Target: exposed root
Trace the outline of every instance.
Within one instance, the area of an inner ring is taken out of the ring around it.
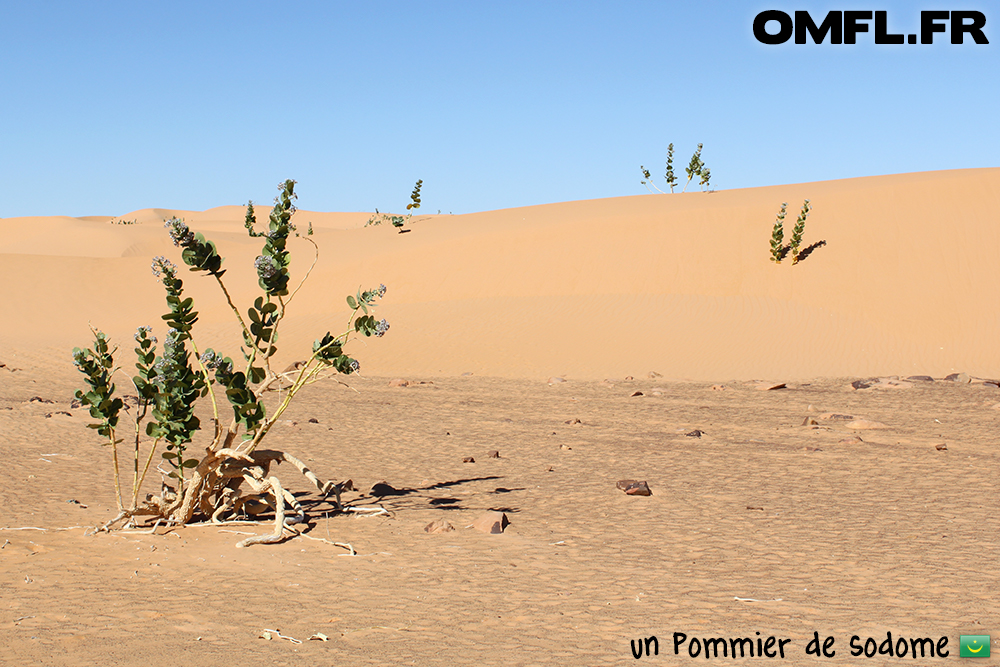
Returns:
[[[270,511],[274,513],[273,530],[270,534],[253,536],[238,543],[238,547],[281,542],[288,537],[286,530],[294,535],[324,542],[356,552],[350,545],[306,536],[291,526],[307,522],[305,509],[295,496],[283,487],[277,476],[270,474],[272,464],[290,463],[326,498],[332,494],[335,511],[389,514],[384,508],[349,508],[342,506],[341,493],[355,489],[351,480],[335,483],[321,481],[303,461],[283,451],[262,449],[244,453],[232,448],[233,444],[228,438],[221,449],[207,452],[184,485],[183,493],[178,493],[168,485],[163,485],[159,496],[149,495],[136,507],[121,511],[97,531],[109,531],[123,521],[130,523],[138,516],[156,517],[155,524],[147,532],[151,534],[162,524],[193,526],[254,525],[260,522],[238,519]],[[203,517],[201,524],[192,522],[197,516]]]

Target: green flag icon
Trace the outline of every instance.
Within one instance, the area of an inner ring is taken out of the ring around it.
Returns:
[[[960,635],[960,657],[971,657],[975,658],[986,657],[990,657],[990,635]]]

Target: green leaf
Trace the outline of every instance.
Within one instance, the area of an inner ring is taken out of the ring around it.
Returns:
[[[347,295],[347,303],[349,307],[353,310],[356,310],[358,306],[357,302],[354,297],[349,295],[348,297]]]

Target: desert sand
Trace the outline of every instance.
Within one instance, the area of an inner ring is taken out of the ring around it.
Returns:
[[[312,341],[348,321],[347,293],[384,283],[389,289],[376,314],[392,325],[386,337],[351,342],[363,374],[306,387],[265,442],[300,456],[322,479],[354,480],[349,506],[386,508],[378,516],[337,515],[293,469],[277,471],[310,510],[309,536],[352,545],[356,552],[304,537],[237,550],[242,533],[266,533],[271,526],[161,526],[153,533],[93,531],[116,513],[109,452],[71,399],[84,380],[72,365],[71,349],[91,345],[89,322],[122,346],[119,361],[129,366],[134,328],[150,324],[162,339],[163,294],[148,267],[156,254],[181,262],[162,222],[175,215],[218,244],[234,300],[246,308],[258,293],[252,265],[261,243],[247,237],[239,205],[196,212],[153,208],[112,216],[0,219],[0,305],[5,315],[0,338],[0,663],[106,665],[211,665],[237,660],[268,664],[616,664],[635,662],[630,641],[657,636],[660,664],[731,664],[732,659],[673,654],[673,638],[787,638],[785,664],[933,664],[958,657],[959,634],[1000,635],[996,432],[1000,415],[1000,226],[1000,168],[907,174],[750,189],[581,201],[463,215],[414,215],[402,235],[390,226],[363,227],[370,214],[296,212],[300,232],[311,222],[320,248],[318,265],[290,308],[275,365],[301,360]],[[239,340],[228,307],[211,280],[183,271],[185,287],[202,315],[194,333],[199,343],[237,357]],[[770,230],[781,202],[788,202],[786,240],[804,198],[813,204],[802,244],[824,243],[797,265],[769,261]],[[852,657],[850,638],[885,640],[948,637],[949,658]],[[511,521],[502,534],[486,534],[468,526],[492,509]],[[311,245],[293,240],[293,284],[310,265]],[[835,638],[832,659],[805,654],[814,632]],[[653,495],[628,496],[615,485],[623,479],[646,481]],[[433,534],[423,528],[443,518],[456,530]],[[369,491],[381,480],[399,491],[379,497]]]

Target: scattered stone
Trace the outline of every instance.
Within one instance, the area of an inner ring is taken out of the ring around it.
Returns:
[[[947,451],[947,445],[944,443],[939,443],[941,444],[936,444],[935,447],[937,451]]]
[[[853,382],[852,381],[851,386],[856,390],[860,390],[867,389],[871,387],[872,382],[867,380],[857,380]]]
[[[846,426],[850,429],[860,430],[883,429],[890,428],[890,427],[882,423],[870,420],[861,419],[850,422]]]
[[[627,376],[623,379],[626,381],[632,381],[634,380],[633,376]]]
[[[55,412],[46,414],[44,418],[51,418],[55,415],[62,415],[70,417],[72,417],[72,414],[68,412],[64,411],[57,411]]]
[[[636,391],[630,395],[632,396],[630,397],[637,397],[645,395],[640,391]]]
[[[317,424],[319,423],[318,419],[314,418],[307,419],[309,423]]]
[[[764,507],[760,506],[751,506],[749,505],[745,507],[747,508],[745,509],[750,510],[764,511]]]
[[[35,402],[46,404],[53,404],[54,401],[43,398],[39,396],[34,396],[30,398],[26,401],[30,403]]]
[[[490,511],[473,521],[470,527],[488,534],[498,534],[503,533],[506,527],[511,523],[504,512],[496,511]]]
[[[547,380],[548,384],[551,385],[563,383],[566,383],[567,381],[565,378],[552,376]]]
[[[582,423],[580,419],[578,418],[573,418],[575,419],[568,420],[563,423],[573,425]]]
[[[992,386],[1000,388],[1000,380],[986,380],[982,382],[984,386]]]
[[[617,482],[616,486],[628,495],[651,496],[651,491],[646,481],[630,480],[621,480]]]
[[[571,447],[567,445],[563,444],[559,446],[561,450],[572,450],[572,447]]]
[[[931,376],[923,375],[914,375],[906,378],[906,380],[912,381],[931,382],[935,381]]]
[[[852,437],[842,439],[838,441],[839,444],[850,445],[863,443],[864,441],[858,436],[850,436]]]
[[[397,489],[393,487],[385,481],[380,481],[371,486],[370,495],[378,497],[397,495],[402,495],[406,492]]]
[[[475,461],[474,457],[469,456],[471,457],[467,457],[463,458],[463,463],[475,463]]]
[[[388,386],[391,387],[406,387],[410,384],[407,380],[400,378],[396,378],[389,381]]]
[[[810,452],[819,452],[823,450],[817,447],[811,447],[805,446],[807,447],[803,447],[803,451]]]
[[[471,376],[474,374],[471,372],[464,372],[460,375],[463,377],[466,377]]]
[[[887,378],[878,378],[876,382],[872,386],[876,388],[891,388],[896,389],[909,388],[913,386],[912,383],[900,380],[898,377],[891,377]]]
[[[498,459],[501,458],[498,450],[491,450],[487,455],[488,458]]]
[[[655,371],[651,371],[647,374],[650,379],[654,379],[662,377],[662,374],[659,373]]]
[[[824,420],[846,421],[850,421],[855,419],[855,417],[850,415],[837,413],[824,413],[819,416],[819,419]]]
[[[819,422],[813,417],[806,417],[801,425],[804,426],[818,426]]]
[[[306,366],[306,363],[303,361],[295,361],[286,367],[282,372],[282,374],[289,373],[300,370]]]
[[[78,409],[82,407],[84,407],[83,406],[82,402],[78,399],[73,399],[70,404],[70,408],[73,409]]]
[[[813,406],[815,405],[809,404],[806,409],[806,411],[811,413],[820,411],[818,409]]]
[[[729,389],[726,385],[720,384],[715,384],[711,386],[711,390],[716,391],[728,391]]]
[[[706,433],[702,430],[696,429],[684,434],[688,437],[692,437],[699,438]]]
[[[662,396],[664,392],[661,388],[655,388],[650,392],[652,396]]]
[[[448,521],[443,519],[438,519],[428,524],[424,529],[426,533],[437,534],[450,532],[455,530],[454,526]]]
[[[954,373],[947,376],[944,379],[948,381],[952,381],[956,383],[963,384],[967,384],[971,383],[971,378],[967,373],[961,372],[963,373]]]
[[[760,391],[766,391],[783,389],[787,388],[786,383],[765,383],[758,383],[755,388]]]

